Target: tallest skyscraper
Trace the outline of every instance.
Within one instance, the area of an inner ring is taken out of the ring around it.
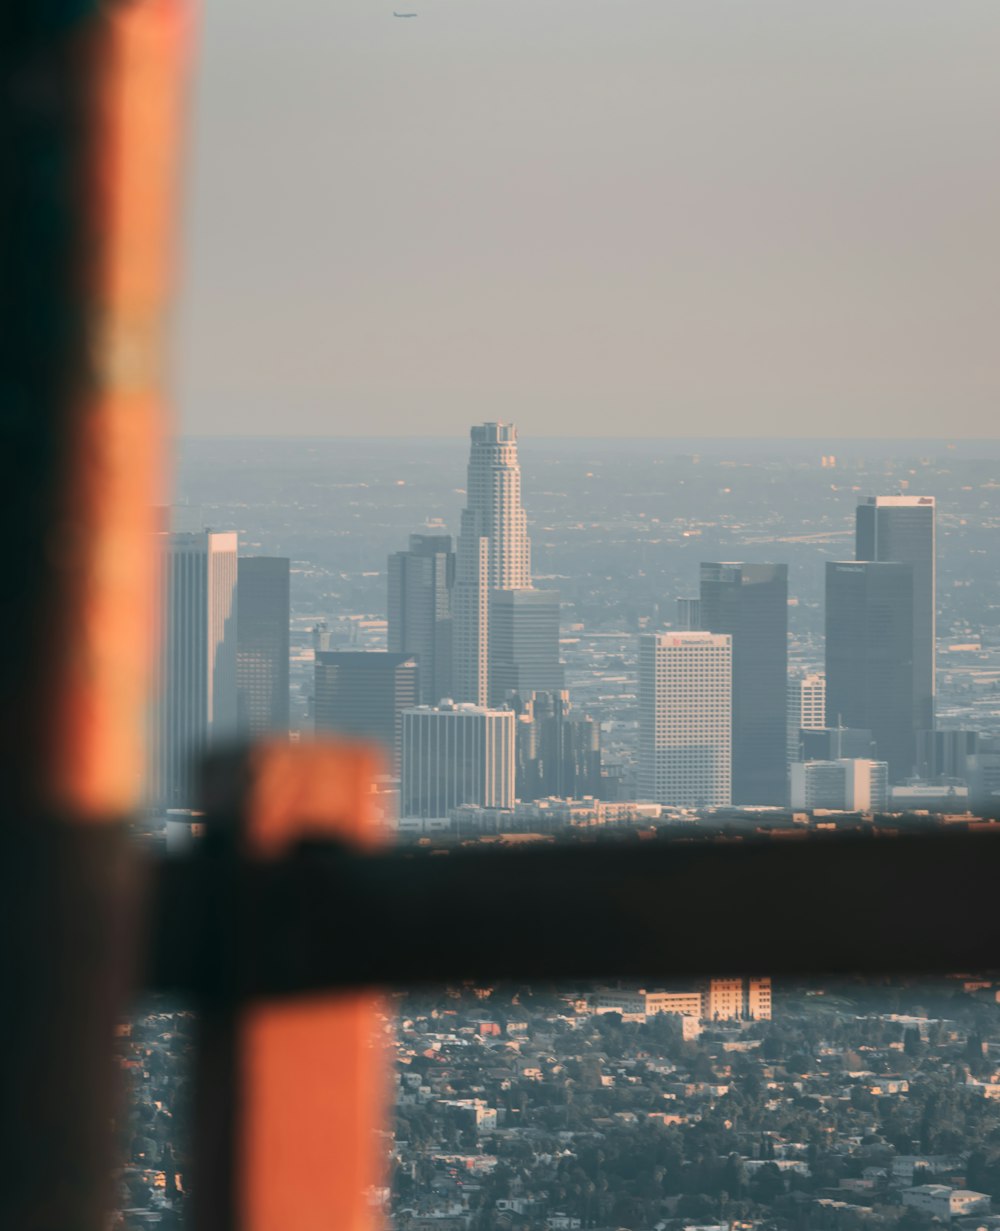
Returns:
[[[467,486],[467,504],[461,515],[453,596],[453,686],[457,700],[487,705],[489,690],[489,604],[491,590],[530,587],[530,548],[522,503],[516,427],[512,424],[488,423],[472,427]]]
[[[472,427],[466,505],[461,517],[453,595],[453,688],[456,700],[484,705],[501,701],[500,693],[509,689],[521,692],[562,687],[558,660],[558,593],[533,590],[526,515],[521,500],[521,476],[517,450],[517,430],[513,424],[492,422]],[[496,609],[495,628],[491,634],[491,607]]]

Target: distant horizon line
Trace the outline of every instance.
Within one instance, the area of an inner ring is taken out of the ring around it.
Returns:
[[[693,436],[607,434],[593,435],[559,434],[530,434],[531,440],[583,442],[602,441],[682,443],[693,442],[718,444],[751,442],[758,443],[793,443],[800,444],[837,443],[960,444],[988,443],[1000,445],[1000,436],[947,435],[943,436],[818,436],[742,435]],[[344,433],[314,434],[290,433],[182,433],[172,436],[175,441],[246,440],[333,441],[338,440],[384,442],[418,440],[425,441],[464,440],[466,436],[455,433],[348,434]],[[501,422],[518,424],[516,420],[478,420],[470,422],[470,427],[481,422]]]

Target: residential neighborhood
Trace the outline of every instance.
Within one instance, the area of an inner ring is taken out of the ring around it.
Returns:
[[[395,1133],[389,1142],[392,1191],[372,1196],[390,1206],[395,1231],[646,1229],[843,1229],[888,1227],[919,1231],[945,1221],[961,1228],[1000,1227],[991,1203],[1000,1198],[1000,981],[959,976],[933,982],[777,987],[771,1021],[745,1017],[711,1020],[668,1010],[640,1010],[635,989],[566,990],[460,987],[435,996],[400,995],[395,1036]],[[616,994],[626,1011],[606,1007]]]

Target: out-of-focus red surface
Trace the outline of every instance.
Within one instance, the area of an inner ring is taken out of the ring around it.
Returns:
[[[45,805],[88,820],[124,813],[138,803],[144,766],[143,742],[158,611],[154,508],[164,500],[164,411],[161,386],[162,345],[168,296],[173,284],[175,223],[185,79],[191,41],[192,0],[143,0],[105,5],[90,35],[101,61],[95,79],[93,142],[89,163],[91,179],[79,208],[93,209],[93,251],[82,255],[88,285],[92,383],[77,392],[78,404],[63,440],[65,482],[59,487],[60,512],[49,548],[65,633],[52,648],[58,674],[47,725],[50,748],[44,760],[51,769],[42,786]]]
[[[356,993],[302,997],[293,1001],[250,1006],[241,1020],[238,1044],[240,1108],[235,1172],[240,1231],[331,1231],[371,1231],[381,1220],[365,1199],[365,1190],[382,1179],[376,1131],[381,1126],[385,1095],[384,1046],[377,1033],[380,1004],[377,995]],[[382,770],[376,751],[362,744],[319,743],[270,743],[253,752],[247,803],[247,853],[252,857],[277,858],[304,836],[329,837],[371,849],[379,840],[372,810],[374,777]],[[353,937],[345,934],[338,942],[349,947]]]

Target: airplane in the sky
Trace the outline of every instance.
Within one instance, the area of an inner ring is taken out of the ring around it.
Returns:
[[[412,18],[419,15],[415,12],[397,12],[393,11],[393,16],[399,18]]]

